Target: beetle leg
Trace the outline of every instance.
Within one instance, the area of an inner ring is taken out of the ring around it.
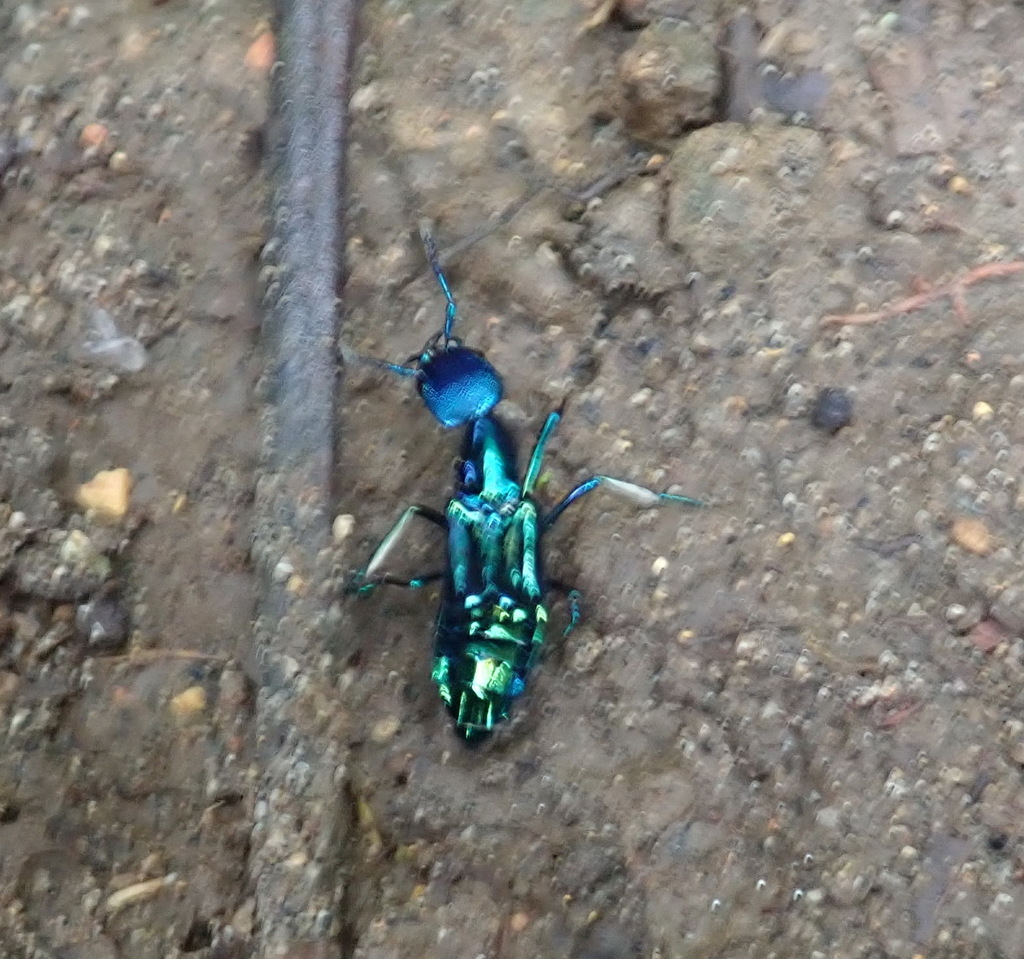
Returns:
[[[405,364],[398,364],[361,354],[342,344],[340,351],[343,362],[347,365],[365,364],[377,367],[404,377],[420,378],[421,374],[418,368],[412,365],[418,358],[418,354],[411,356]]]
[[[450,520],[447,524],[449,564],[455,596],[464,599],[470,594],[472,586],[479,585],[469,580],[475,564],[479,575],[482,571],[479,563],[474,564],[474,553],[471,535],[469,531],[475,521],[472,512],[466,509],[462,503],[454,499],[449,505]]]
[[[569,606],[570,621],[563,632],[563,637],[567,637],[581,621],[582,615],[581,607],[582,603],[582,594],[577,588],[570,586],[559,580],[549,580],[549,585],[554,589],[564,594]]]
[[[355,590],[349,590],[361,593],[367,593],[377,586],[382,585],[390,585],[413,589],[420,588],[428,584],[443,579],[445,571],[433,571],[413,578],[403,578],[386,574],[376,577],[370,581],[364,581],[360,584],[355,584]]]
[[[522,492],[524,497],[530,496],[538,479],[546,446],[562,416],[561,409],[549,413],[532,453],[522,487]]]
[[[535,600],[539,600],[541,595],[541,588],[538,576],[537,551],[539,538],[537,516],[533,504],[527,502],[520,506],[522,530],[522,563],[521,568],[523,588],[527,595]]]
[[[432,573],[427,576],[404,580],[384,574],[377,575],[377,570],[383,566],[410,522],[415,517],[420,517],[447,531],[448,523],[444,516],[430,507],[419,505],[412,505],[406,509],[372,554],[366,566],[356,574],[346,588],[346,592],[351,593],[368,591],[377,585],[386,583],[414,587],[438,578],[443,574]]]
[[[673,503],[690,506],[700,507],[704,505],[703,501],[690,497],[664,493],[659,493],[630,482],[603,475],[595,475],[579,485],[573,490],[544,517],[542,530],[550,530],[566,508],[586,494],[600,486],[631,499],[641,507],[648,508]]]
[[[446,313],[443,331],[443,337],[446,347],[453,338],[452,334],[457,314],[457,307],[451,290],[440,264],[435,243],[430,228],[429,221],[423,220],[419,224],[421,237],[424,244],[427,260],[440,286],[446,301]]]
[[[578,589],[573,588],[568,591],[567,597],[570,609],[570,621],[563,632],[563,637],[568,636],[580,621],[581,617],[581,594]]]

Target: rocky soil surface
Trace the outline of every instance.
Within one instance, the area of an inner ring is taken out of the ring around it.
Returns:
[[[460,437],[436,426],[407,382],[353,363],[342,376],[337,516],[328,583],[336,632],[317,663],[296,675],[343,775],[290,778],[341,818],[340,867],[324,878],[342,909],[324,918],[333,953],[360,959],[425,957],[1024,957],[1024,489],[1021,165],[1024,161],[1024,8],[1018,3],[839,0],[696,3],[683,0],[366,2],[352,91],[342,336],[349,349],[401,363],[441,326],[444,303],[423,259],[416,223],[431,219],[460,309],[458,332],[505,375],[501,416],[526,449],[550,410],[566,403],[540,493],[550,503],[594,471],[703,498],[706,508],[639,511],[597,491],[572,509],[545,544],[550,574],[582,591],[584,622],[563,640],[567,610],[557,601],[546,654],[507,729],[473,752],[456,741],[429,677],[435,594],[429,589],[344,598],[340,587],[410,502],[444,506]],[[271,62],[269,10],[221,0],[130,6],[97,0],[72,7],[25,3],[0,9],[0,953],[13,957],[92,959],[252,956],[261,946],[248,860],[257,782],[274,745],[255,741],[251,626],[257,592],[249,555],[260,448],[260,259],[269,200],[261,159]],[[441,551],[429,528],[413,535],[395,573],[428,571]]]

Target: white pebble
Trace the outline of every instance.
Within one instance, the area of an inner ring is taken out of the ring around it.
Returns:
[[[332,526],[332,534],[335,544],[340,545],[350,536],[354,529],[355,525],[355,517],[350,514],[340,514],[334,520]]]
[[[286,582],[294,572],[294,565],[287,559],[283,557],[276,565],[273,572],[273,578],[275,582],[280,583]]]

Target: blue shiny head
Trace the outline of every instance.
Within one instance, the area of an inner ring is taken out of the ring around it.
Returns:
[[[480,352],[463,346],[461,340],[452,334],[457,312],[454,297],[442,270],[432,237],[426,225],[421,224],[421,232],[428,261],[447,301],[444,328],[429,339],[420,353],[409,358],[404,365],[377,360],[372,361],[400,375],[416,378],[420,394],[428,410],[445,427],[457,427],[486,416],[502,398],[502,381],[497,371]]]
[[[480,352],[458,345],[449,345],[433,351],[426,351],[418,361],[418,388],[424,403],[433,416],[445,427],[456,427],[487,415],[502,398],[502,382],[498,373]]]

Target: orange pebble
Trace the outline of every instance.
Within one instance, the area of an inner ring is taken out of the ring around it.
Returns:
[[[517,912],[512,915],[509,924],[513,932],[520,933],[524,931],[528,926],[530,922],[530,918],[528,914],[524,912]]]
[[[976,555],[983,556],[990,554],[994,548],[994,537],[984,522],[980,519],[960,517],[954,520],[951,530],[951,539],[959,546],[965,550]]]
[[[85,148],[98,147],[102,145],[106,140],[109,132],[106,126],[100,123],[94,122],[85,125],[80,134],[79,141],[81,146]]]
[[[268,73],[276,59],[276,47],[274,35],[268,31],[259,35],[248,48],[244,58],[245,66],[256,72]]]

